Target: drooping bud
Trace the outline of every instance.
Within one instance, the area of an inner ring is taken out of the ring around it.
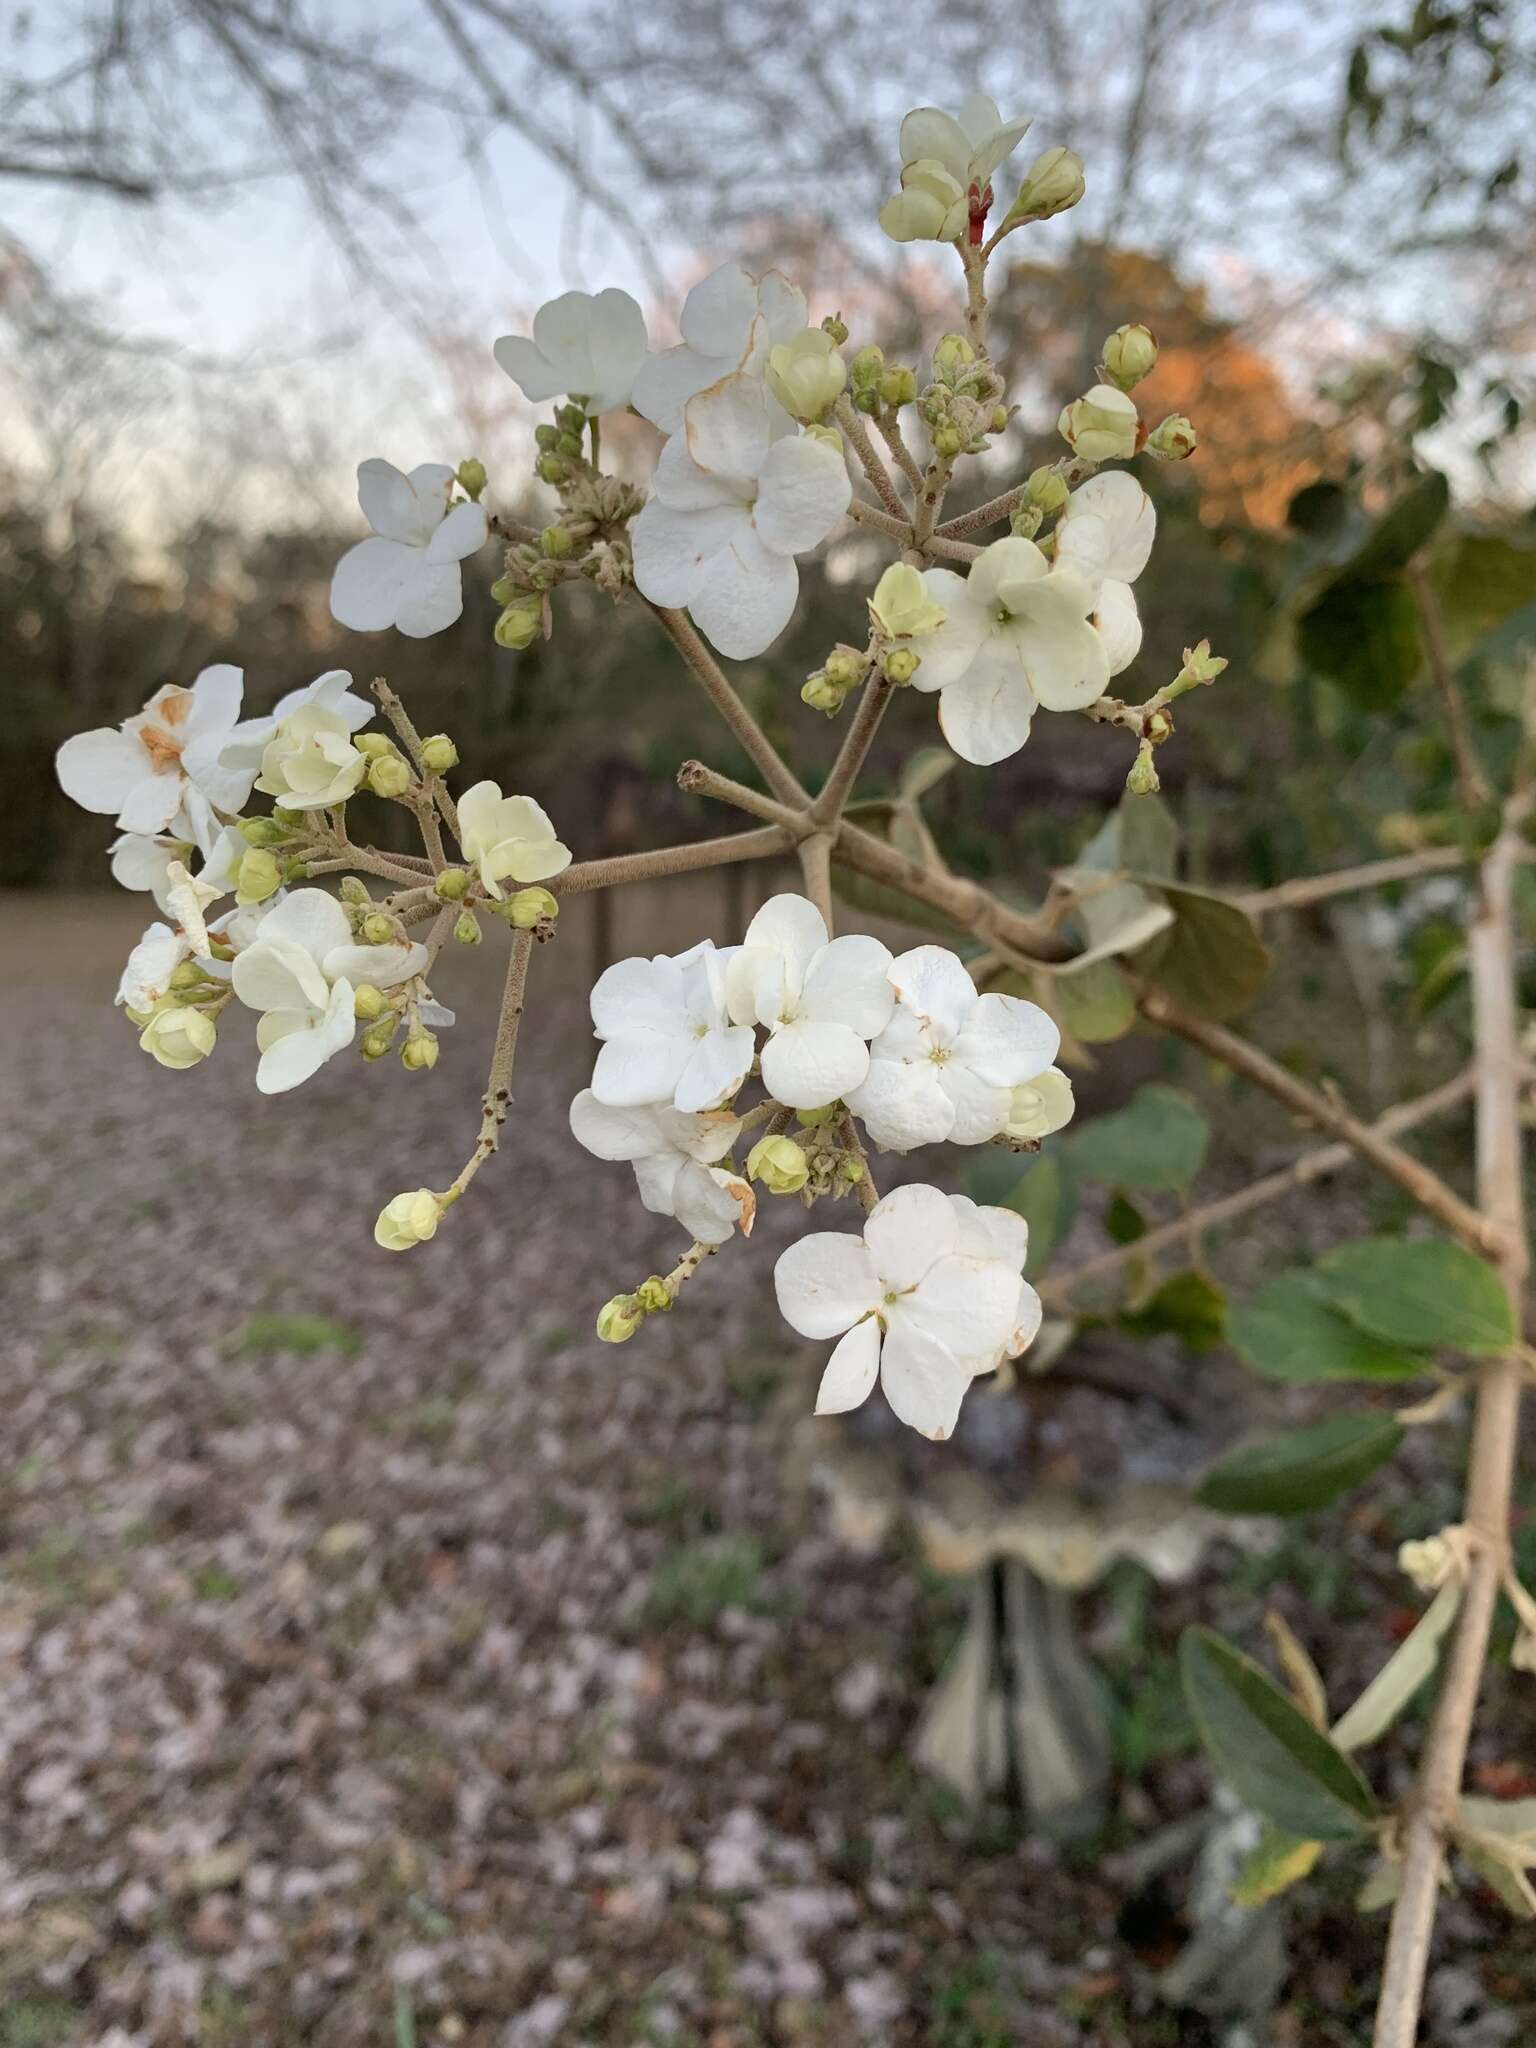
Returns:
[[[1049,218],[1076,205],[1084,197],[1085,185],[1082,159],[1070,148],[1058,147],[1043,152],[1034,160],[1005,219],[1005,227]]]
[[[353,994],[354,1016],[359,1022],[372,1023],[384,1015],[389,1006],[384,993],[374,984],[362,983],[355,986]]]
[[[425,1188],[400,1193],[386,1205],[377,1218],[374,1235],[376,1243],[386,1250],[403,1251],[435,1237],[443,1211],[443,1204],[434,1192]]]
[[[1138,795],[1157,793],[1160,787],[1160,781],[1156,768],[1151,740],[1143,740],[1140,744],[1134,763],[1126,778],[1125,787],[1128,793]]]
[[[363,1058],[370,1061],[381,1059],[388,1054],[397,1031],[399,1018],[391,1011],[383,1016],[365,1032],[360,1042],[360,1051]]]
[[[867,658],[862,651],[840,644],[826,659],[823,672],[830,683],[844,691],[858,685],[863,678],[867,665]]]
[[[402,1065],[409,1072],[430,1071],[438,1063],[440,1048],[436,1035],[427,1030],[419,1030],[414,1034],[408,1037],[401,1054]]]
[[[1164,460],[1183,460],[1192,455],[1197,445],[1196,429],[1186,416],[1175,414],[1167,417],[1149,433],[1145,444],[1148,452]]]
[[[529,593],[509,603],[496,622],[493,635],[498,645],[513,651],[524,651],[538,636],[542,626],[543,599],[535,594]]]
[[[481,943],[483,934],[478,920],[472,911],[465,910],[457,920],[453,928],[453,938],[457,943],[465,945],[475,945]]]
[[[485,490],[488,480],[488,473],[483,463],[478,458],[467,458],[460,464],[456,474],[458,483],[472,501],[478,501]]]
[[[910,563],[894,563],[883,572],[869,601],[871,615],[883,634],[891,638],[905,638],[931,633],[942,624],[946,616],[945,608],[931,597],[920,571]]]
[[[459,901],[466,895],[470,885],[471,877],[467,870],[449,866],[438,873],[433,882],[434,892],[440,900]]]
[[[897,647],[886,656],[884,666],[886,675],[892,683],[899,685],[910,683],[921,663],[921,657],[909,647]]]
[[[380,797],[394,799],[402,797],[411,787],[412,777],[408,764],[397,754],[379,756],[371,762],[367,778],[369,786]]]
[[[967,337],[958,333],[950,333],[943,336],[934,349],[933,362],[935,380],[951,386],[976,359],[976,350]]]
[[[786,342],[775,345],[769,352],[766,379],[769,389],[791,416],[802,421],[817,421],[835,402],[846,384],[847,368],[830,333],[823,328],[806,328]]]
[[[601,1308],[596,1319],[596,1334],[602,1342],[616,1344],[628,1341],[635,1333],[644,1319],[644,1313],[633,1294],[621,1294],[613,1297]]]
[[[163,1066],[178,1071],[190,1068],[211,1054],[217,1041],[214,1021],[202,1011],[194,1008],[169,1005],[157,1009],[149,1016],[139,1040],[140,1047]]]
[[[283,870],[273,853],[264,849],[252,848],[242,855],[236,873],[235,902],[243,908],[263,902],[283,885]]]
[[[516,892],[507,901],[505,914],[509,923],[516,929],[531,930],[541,923],[557,919],[559,912],[559,900],[548,890],[537,885]]]
[[[748,1178],[761,1182],[772,1194],[787,1195],[795,1193],[805,1186],[810,1172],[809,1162],[803,1148],[792,1139],[782,1136],[766,1136],[751,1148],[747,1161]]]
[[[438,776],[444,775],[458,763],[459,755],[455,743],[445,734],[431,735],[423,741],[421,752],[423,769],[428,773]]]
[[[1109,381],[1122,390],[1128,391],[1149,374],[1157,362],[1159,352],[1155,337],[1144,324],[1121,325],[1106,340],[1102,354],[1103,369]]]
[[[1098,385],[1062,410],[1057,428],[1079,456],[1093,463],[1129,458],[1136,453],[1140,421],[1133,399],[1112,386]]]

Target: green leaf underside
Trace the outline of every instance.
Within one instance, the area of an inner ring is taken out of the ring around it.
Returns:
[[[1228,1339],[1244,1362],[1267,1379],[1297,1384],[1330,1381],[1400,1381],[1423,1375],[1430,1370],[1430,1361],[1420,1353],[1364,1331],[1328,1305],[1313,1273],[1297,1270],[1277,1276],[1252,1302],[1234,1308],[1229,1316]]]
[[[1354,1765],[1317,1731],[1256,1663],[1207,1628],[1187,1628],[1179,1646],[1181,1671],[1190,1706],[1211,1759],[1245,1804],[1282,1832],[1304,1841],[1344,1840],[1362,1832],[1377,1818],[1377,1806],[1369,1787]]]
[[[1152,877],[1137,877],[1149,887],[1158,887],[1175,920],[1167,932],[1154,939],[1137,957],[1135,965],[1179,1001],[1218,1022],[1237,1015],[1248,1006],[1268,977],[1273,959],[1247,912],[1225,897],[1182,885],[1155,883]]]
[[[1196,1498],[1206,1506],[1222,1512],[1287,1515],[1314,1511],[1360,1482],[1396,1452],[1403,1435],[1402,1425],[1391,1415],[1352,1413],[1332,1416],[1324,1421],[1243,1447],[1208,1470],[1199,1486]]]
[[[1517,1341],[1510,1301],[1493,1267],[1453,1241],[1374,1238],[1340,1246],[1321,1261],[1314,1277],[1329,1305],[1375,1337],[1422,1348],[1446,1347],[1469,1353],[1500,1353]]]

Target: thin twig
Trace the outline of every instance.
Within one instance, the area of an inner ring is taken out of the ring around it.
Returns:
[[[576,864],[543,884],[558,896],[589,892],[762,858],[793,850],[795,839],[783,827],[775,826],[643,852],[622,855]]]
[[[482,1105],[481,1127],[472,1154],[446,1193],[455,1199],[462,1194],[486,1160],[498,1149],[500,1131],[511,1104],[510,1086],[524,1001],[527,973],[534,942],[533,932],[516,930],[512,936],[493,1049]]]
[[[1408,564],[1406,577],[1418,613],[1427,664],[1439,694],[1455,763],[1459,796],[1463,804],[1473,809],[1489,802],[1489,784],[1477,756],[1463,698],[1449,656],[1440,604],[1421,559]]]
[[[801,806],[808,802],[807,794],[717,663],[684,611],[646,603],[671,639],[721,717],[776,796],[786,804]]]
[[[885,464],[871,443],[862,420],[845,392],[836,402],[835,413],[838,423],[853,448],[865,475],[889,515],[906,531],[910,532],[910,518]]]
[[[896,413],[892,410],[883,409],[874,416],[874,424],[903,474],[914,487],[921,488],[922,470],[904,439]]]
[[[855,714],[824,785],[811,806],[812,816],[820,826],[831,826],[837,822],[877,734],[895,688],[883,673],[874,673],[866,682]]]
[[[1344,893],[1354,893],[1468,865],[1473,857],[1458,847],[1436,846],[1316,876],[1294,878],[1269,889],[1247,893],[1234,899],[1238,907],[1253,917],[1274,910],[1302,908]]]
[[[434,775],[424,768],[422,754],[423,742],[397,695],[383,677],[376,677],[370,686],[381,708],[404,744],[412,762],[455,841],[461,845],[456,807],[440,777]]]
[[[896,520],[862,499],[854,499],[848,509],[848,515],[858,523],[889,538],[907,550],[915,549],[920,554],[968,563],[975,560],[983,551],[980,547],[956,540],[944,538],[935,532],[919,545],[914,542],[910,522]]]

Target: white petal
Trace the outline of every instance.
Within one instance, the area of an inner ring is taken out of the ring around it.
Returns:
[[[889,976],[892,956],[881,942],[863,934],[851,934],[831,940],[810,959],[802,985],[798,1011],[808,1019],[843,1024],[865,1040],[875,1037],[890,1020],[896,998]]]
[[[765,549],[749,522],[703,564],[701,584],[690,601],[690,611],[700,631],[719,652],[733,659],[747,659],[764,652],[788,624],[798,596],[798,571],[793,559]]]
[[[127,794],[118,812],[118,822],[123,830],[153,835],[165,831],[180,808],[187,786],[175,765],[164,771],[148,775]]]
[[[1040,1296],[1027,1281],[1021,1281],[1018,1304],[1015,1313],[1015,1324],[1007,1343],[1007,1354],[1011,1357],[1021,1356],[1038,1334],[1043,1321],[1043,1306]]]
[[[757,286],[757,307],[765,322],[768,342],[773,343],[786,342],[808,325],[807,303],[803,292],[776,268],[771,268],[760,277]]]
[[[737,265],[721,266],[691,289],[684,302],[679,325],[685,344],[704,355],[737,358],[745,345],[747,334],[758,311],[758,288],[751,277]]]
[[[983,1080],[957,1053],[938,1070],[939,1084],[954,1108],[954,1120],[949,1135],[951,1142],[967,1145],[984,1144],[1004,1130],[1011,1107],[1011,1090]]]
[[[923,583],[929,599],[945,608],[944,622],[922,640],[920,665],[913,678],[913,686],[924,691],[940,690],[966,673],[991,633],[993,621],[966,579],[949,570],[933,569],[923,572]]]
[[[896,1417],[930,1440],[943,1441],[952,1436],[971,1377],[970,1371],[944,1346],[921,1329],[903,1320],[889,1328],[881,1352],[881,1388]]]
[[[628,293],[609,286],[592,297],[589,330],[589,348],[595,377],[594,388],[587,394],[591,411],[596,415],[628,405],[636,373],[647,354],[647,334],[642,310]]]
[[[857,1087],[867,1074],[869,1061],[867,1042],[843,1023],[801,1020],[777,1030],[768,1040],[762,1051],[762,1079],[767,1090],[778,1102],[799,1110],[822,1107]]]
[[[755,1208],[755,1196],[749,1184],[738,1176],[688,1160],[681,1164],[674,1187],[673,1214],[694,1239],[705,1244],[724,1243],[739,1227],[748,1228]]]
[[[328,1059],[351,1043],[355,1030],[352,989],[342,980],[332,991],[328,1010],[311,1028],[288,1034],[262,1052],[257,1071],[257,1087],[264,1094],[283,1093],[311,1077]]]
[[[1008,1089],[1035,1078],[1053,1063],[1060,1046],[1059,1028],[1042,1008],[1024,999],[994,993],[979,997],[954,1046],[955,1054],[985,1080]]]
[[[826,924],[820,912],[808,898],[793,892],[783,892],[769,899],[757,911],[748,926],[743,941],[743,949],[764,949],[782,956],[788,968],[790,989],[798,994],[811,960],[829,942]]]
[[[407,477],[395,466],[380,458],[372,458],[360,464],[357,471],[359,504],[375,534],[397,542],[412,545],[418,541],[422,524],[421,506]]]
[[[184,728],[187,740],[229,731],[239,718],[243,693],[243,670],[230,664],[214,664],[201,671],[191,687],[193,703]]]
[[[655,1108],[647,1106],[617,1107],[601,1103],[590,1089],[583,1090],[572,1100],[569,1124],[578,1142],[597,1158],[613,1161],[631,1161],[665,1149]]]
[[[891,197],[881,208],[878,218],[880,226],[889,238],[898,242],[946,239],[943,231],[948,221],[948,209],[928,192],[916,189],[905,189]]]
[[[422,558],[420,549],[375,535],[357,544],[343,556],[334,573],[330,593],[330,609],[339,623],[355,631],[382,631],[394,625],[408,576]]]
[[[956,120],[973,151],[994,137],[1001,127],[1000,111],[995,101],[988,95],[978,92],[968,96],[957,111]]]
[[[1051,567],[1037,544],[1022,536],[1010,535],[988,546],[972,567],[969,580],[973,596],[988,607],[1001,603],[1012,613],[1029,604],[1033,585],[1047,580]]]
[[[1134,582],[1145,567],[1156,535],[1156,514],[1151,499],[1136,479],[1123,471],[1110,471],[1091,477],[1073,491],[1058,523],[1055,559],[1082,567],[1095,577],[1107,577],[1126,583]]]
[[[393,987],[405,980],[424,972],[429,963],[428,950],[418,942],[396,941],[378,945],[346,944],[333,948],[323,958],[322,966],[328,981],[346,977],[354,987],[366,984],[382,989]]]
[[[456,563],[479,549],[487,538],[487,515],[482,505],[465,501],[454,505],[434,533],[426,551],[427,560],[436,565]]]
[[[697,1112],[718,1107],[734,1097],[750,1069],[755,1049],[755,1037],[749,1026],[712,1031],[696,1042],[676,1085],[673,1101],[679,1111]]]
[[[633,1161],[634,1176],[643,1206],[652,1213],[671,1216],[675,1214],[675,1201],[678,1180],[687,1162],[684,1156],[674,1150],[640,1154]]]
[[[151,892],[162,911],[167,908],[164,900],[167,870],[174,858],[173,849],[153,837],[137,834],[127,834],[115,841],[111,850],[110,870],[115,881],[127,890]]]
[[[689,456],[698,467],[720,478],[755,479],[763,468],[771,444],[767,395],[760,382],[737,372],[718,381],[690,399],[684,409],[684,433]]]
[[[691,1051],[690,1041],[679,1036],[641,1029],[605,1041],[595,1062],[591,1086],[599,1100],[612,1106],[625,1107],[670,1102]]]
[[[663,956],[653,959],[636,956],[617,962],[607,968],[594,985],[589,1002],[596,1035],[603,1039],[642,1029],[681,1037],[687,1027],[683,972],[675,961]]]
[[[734,502],[707,510],[675,510],[653,497],[632,522],[630,529],[636,587],[653,603],[670,609],[689,606],[706,581],[706,566],[739,534],[750,530],[750,514]]]
[[[398,597],[395,624],[398,631],[410,638],[424,638],[443,630],[454,623],[462,613],[462,573],[457,560],[437,565],[418,553],[415,564],[402,581]]]
[[[998,1259],[981,1259],[953,1254],[933,1260],[912,1292],[903,1296],[890,1310],[892,1329],[899,1322],[915,1324],[959,1357],[995,1353],[1006,1344],[1014,1326],[1018,1304],[1019,1270]],[[949,1211],[952,1231],[958,1236],[957,1221]]]
[[[928,1059],[905,1062],[872,1057],[865,1081],[845,1095],[848,1107],[859,1117],[873,1143],[902,1153],[928,1143],[943,1142],[949,1135],[954,1123],[954,1106],[939,1084],[937,1067]]]
[[[667,508],[684,512],[712,511],[727,507],[740,514],[749,510],[742,494],[744,485],[700,468],[690,455],[686,434],[678,433],[668,440],[660,452],[652,481],[654,495]]]
[[[890,964],[889,979],[903,1002],[931,1027],[937,1046],[950,1047],[978,1001],[975,985],[962,962],[951,950],[931,943],[905,951]]]
[[[136,737],[114,728],[106,727],[76,735],[65,741],[56,754],[56,775],[66,795],[88,811],[113,815],[148,773],[151,761]]]
[[[637,410],[667,435],[681,436],[684,405],[696,394],[715,381],[729,365],[724,359],[699,353],[691,347],[679,346],[648,357],[634,377],[631,400]]]
[[[1024,663],[1030,685],[1041,706],[1056,712],[1085,708],[1103,694],[1111,674],[1107,644],[1085,618],[1059,617],[1013,621],[1010,637]]]
[[[1024,1219],[1014,1211],[991,1205],[979,1205],[962,1195],[950,1195],[959,1228],[956,1251],[965,1257],[1002,1260],[1014,1273],[1021,1273],[1027,1253],[1028,1229]]]
[[[264,917],[258,930],[262,940],[283,940],[302,947],[316,963],[323,961],[328,953],[350,942],[351,930],[347,915],[341,904],[320,889],[308,888],[294,891]]]
[[[880,1326],[875,1317],[871,1316],[857,1324],[840,1339],[831,1354],[819,1385],[815,1407],[816,1415],[844,1414],[861,1405],[873,1389],[878,1373],[881,1348]]]
[[[962,185],[968,178],[972,142],[954,117],[936,107],[922,107],[907,113],[901,124],[899,139],[902,162],[906,164],[925,159],[938,160]]]
[[[802,435],[776,441],[760,471],[761,487],[753,514],[757,532],[766,545],[778,553],[797,554],[820,544],[847,510],[851,497],[851,483],[845,462],[832,447],[812,437]]]
[[[235,995],[250,1008],[267,1012],[307,1012],[321,1010],[329,1002],[329,988],[315,963],[303,948],[283,940],[258,940],[238,953],[232,965],[231,979]]]
[[[566,393],[589,393],[596,380],[590,346],[592,306],[591,295],[571,290],[540,306],[533,320],[533,340],[545,358],[563,377],[558,389]]]
[[[865,1221],[865,1237],[884,1288],[900,1291],[914,1287],[935,1261],[951,1251],[959,1231],[948,1197],[933,1187],[918,1184],[898,1188],[881,1200]]]
[[[493,346],[493,355],[497,365],[520,387],[530,403],[539,404],[566,391],[566,369],[547,360],[533,340],[521,336],[508,335],[497,338]]]
[[[879,1305],[882,1291],[870,1253],[860,1237],[845,1233],[823,1232],[808,1235],[789,1246],[776,1262],[774,1280],[779,1309],[791,1327],[808,1338],[825,1338],[840,1335]]]
[[[962,677],[946,686],[940,700],[939,721],[947,742],[963,759],[984,766],[1016,754],[1028,738],[1036,700],[1012,637],[999,635],[988,639]]]
[[[1135,659],[1142,643],[1142,629],[1134,594],[1127,583],[1107,578],[1100,587],[1092,622],[1104,642],[1111,675],[1119,674]]]

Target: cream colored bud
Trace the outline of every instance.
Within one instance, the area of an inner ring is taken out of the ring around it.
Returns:
[[[444,869],[435,877],[433,885],[434,893],[443,901],[460,901],[466,894],[470,885],[471,877],[466,869],[450,867]]]
[[[559,900],[548,890],[537,885],[518,891],[507,900],[506,916],[510,924],[520,930],[531,930],[541,923],[556,919],[559,914]]]
[[[964,438],[959,429],[952,425],[944,425],[935,430],[933,437],[933,446],[935,454],[942,460],[951,461],[961,453],[965,445]]]
[[[365,1060],[375,1061],[386,1056],[390,1050],[397,1031],[399,1018],[391,1011],[383,1016],[365,1032],[360,1042],[360,1053]]]
[[[674,1300],[665,1280],[660,1275],[652,1275],[637,1289],[634,1298],[638,1307],[645,1313],[656,1313],[670,1311],[674,1305]]]
[[[791,416],[802,421],[819,420],[844,390],[848,370],[831,335],[822,328],[807,328],[786,342],[775,345],[769,352],[766,379],[769,389]]]
[[[456,943],[467,945],[476,945],[482,942],[483,934],[478,920],[472,911],[464,910],[456,921],[453,930],[453,937]]]
[[[384,912],[373,912],[361,921],[359,928],[359,938],[368,945],[385,945],[395,940],[398,935],[395,921]]]
[[[1059,513],[1064,507],[1069,496],[1069,487],[1060,472],[1052,466],[1040,466],[1033,471],[1026,482],[1026,500],[1047,516]]]
[[[822,712],[829,717],[836,716],[842,709],[847,693],[845,689],[831,682],[824,672],[818,670],[810,676],[802,686],[800,693],[802,701],[809,707]]]
[[[375,794],[388,799],[400,798],[410,789],[412,782],[411,772],[405,761],[397,755],[376,757],[370,764],[367,778],[369,786]]]
[[[1075,1106],[1072,1085],[1067,1075],[1052,1066],[1029,1082],[1012,1088],[1005,1135],[1018,1140],[1042,1138],[1065,1126],[1072,1118]]]
[[[354,988],[354,1017],[362,1023],[372,1023],[384,1015],[389,1006],[384,994],[375,984],[361,983]]]
[[[761,1182],[771,1194],[786,1195],[795,1193],[804,1187],[809,1177],[809,1162],[803,1148],[792,1139],[782,1136],[766,1136],[751,1148],[747,1161],[748,1178]]]
[[[889,638],[911,638],[931,633],[944,623],[946,609],[932,598],[919,570],[909,563],[894,563],[884,571],[869,601],[870,612],[880,631]]]
[[[645,1316],[633,1293],[613,1296],[600,1310],[596,1319],[596,1334],[602,1342],[615,1344],[627,1341],[634,1335]]]
[[[1062,410],[1057,428],[1079,456],[1088,461],[1097,463],[1118,459],[1129,459],[1137,450],[1140,422],[1135,404],[1129,396],[1109,385],[1098,385]]]
[[[1183,460],[1192,455],[1197,445],[1196,430],[1186,416],[1174,414],[1167,417],[1148,434],[1145,444],[1148,452],[1164,460]]]
[[[425,772],[438,776],[444,775],[458,763],[459,755],[455,743],[445,734],[431,735],[423,741],[421,750],[422,766]]]
[[[803,438],[810,439],[830,448],[841,459],[844,452],[844,442],[841,432],[833,425],[813,422],[806,425],[803,430]]]
[[[399,754],[395,741],[389,735],[382,733],[361,733],[355,741],[356,748],[371,760]]]
[[[895,409],[915,402],[917,394],[916,372],[910,367],[896,366],[887,370],[880,379],[879,390],[882,401],[885,406]]]
[[[216,1040],[216,1028],[212,1019],[197,1008],[168,1005],[150,1014],[140,1037],[140,1047],[163,1066],[173,1070],[186,1070],[212,1054]]]
[[[1015,536],[1033,540],[1039,532],[1045,517],[1039,506],[1025,502],[1015,506],[1010,514],[1010,531]]]
[[[294,811],[343,804],[360,786],[368,767],[367,750],[355,740],[342,714],[313,701],[300,706],[281,722],[263,751],[260,774],[254,786]]]
[[[902,685],[910,683],[921,664],[921,657],[909,647],[900,647],[892,650],[886,657],[884,664],[885,673],[892,683]]]
[[[862,679],[867,666],[867,659],[861,651],[839,645],[826,659],[823,672],[834,686],[844,690],[854,688]]]
[[[410,1072],[430,1071],[437,1064],[440,1050],[439,1041],[433,1033],[422,1030],[408,1038],[402,1050],[401,1059],[403,1067]]]
[[[435,1237],[444,1208],[436,1194],[429,1189],[420,1188],[396,1195],[380,1213],[376,1222],[374,1235],[376,1243],[386,1250],[403,1251]]]
[[[261,903],[273,895],[283,885],[283,869],[272,852],[252,847],[242,855],[236,873],[235,901],[241,908]]]
[[[1158,346],[1152,332],[1144,324],[1123,324],[1106,339],[1102,354],[1103,369],[1109,381],[1122,390],[1128,391],[1149,374],[1158,360]]]
[[[526,650],[538,636],[542,625],[543,599],[530,593],[515,600],[506,607],[496,623],[494,637],[498,645],[513,651]]]
[[[1005,226],[1049,218],[1076,205],[1084,197],[1085,187],[1082,159],[1070,148],[1059,147],[1043,151],[1033,162],[1006,217]]]

